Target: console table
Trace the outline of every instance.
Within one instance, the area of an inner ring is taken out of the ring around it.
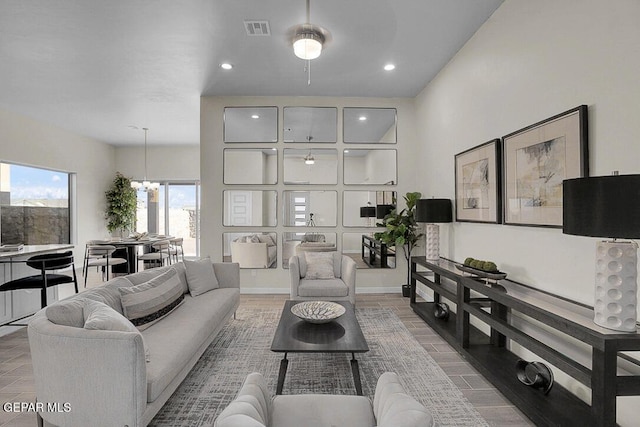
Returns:
[[[388,265],[389,258],[395,258],[395,252],[384,243],[370,236],[362,234],[362,260],[368,265],[372,267],[389,268],[389,263]],[[378,259],[380,260],[378,264]]]
[[[410,303],[413,310],[458,351],[483,375],[537,425],[583,425],[616,426],[616,396],[640,395],[640,376],[617,376],[618,359],[628,357],[620,352],[640,350],[640,334],[618,332],[600,327],[593,323],[593,309],[510,280],[501,280],[496,283],[489,283],[459,271],[454,262],[442,258],[436,261],[428,261],[423,257],[411,257],[411,290]],[[531,351],[592,390],[592,406],[587,404],[556,382],[548,395],[519,382],[516,375],[516,362],[520,359],[507,348],[510,340]],[[524,319],[534,319],[564,338],[591,346],[591,363],[581,363],[576,359],[557,350],[543,334],[536,334],[533,329],[517,326],[526,322],[513,322],[513,316]],[[443,297],[455,305],[455,313],[452,309],[448,321],[434,317],[434,305]],[[424,284],[434,292],[434,302],[416,302],[416,282]],[[485,334],[470,323],[471,316],[487,325],[490,332]],[[417,270],[419,265],[433,273],[432,277]]]

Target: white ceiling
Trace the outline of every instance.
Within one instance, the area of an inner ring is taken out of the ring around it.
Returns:
[[[311,62],[311,85],[307,86],[304,62],[295,57],[286,35],[290,28],[305,21],[305,0],[1,0],[0,5],[0,107],[23,114],[114,145],[143,145],[144,133],[130,126],[149,127],[149,144],[199,144],[200,95],[412,97],[416,95],[445,65],[504,0],[311,0],[311,22],[329,30],[332,37],[321,57]],[[271,37],[250,37],[245,34],[243,20],[269,20]],[[218,67],[221,62],[232,62],[234,69],[226,72]],[[382,70],[386,62],[393,62],[397,68],[390,73]]]

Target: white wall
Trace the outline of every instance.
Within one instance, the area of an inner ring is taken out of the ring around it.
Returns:
[[[589,105],[590,176],[607,175],[617,169],[623,174],[640,172],[640,85],[637,77],[640,66],[640,3],[636,0],[617,0],[613,2],[598,0],[573,1],[567,0],[507,0],[416,99],[416,118],[421,166],[417,171],[423,197],[437,196],[454,199],[454,177],[453,160],[455,154],[582,104]],[[595,239],[564,235],[561,230],[484,224],[455,223],[441,227],[441,254],[460,261],[467,257],[495,260],[501,270],[508,272],[510,278],[589,304],[593,304]],[[632,407],[640,400],[633,398],[619,399],[618,421],[633,426]],[[569,386],[580,395],[589,395],[574,383]]]
[[[105,193],[115,176],[114,148],[109,145],[24,116],[16,113],[0,109],[0,160],[25,165],[76,173],[77,179],[77,191],[76,195],[77,207],[77,240],[71,243],[76,245],[74,252],[77,267],[81,267],[84,251],[84,244],[87,240],[102,238],[108,234],[104,218],[105,202]]]
[[[340,153],[332,152],[329,154],[312,154],[316,162],[312,165],[306,165],[303,159],[307,154],[297,156],[293,156],[288,153],[287,158],[285,158],[283,163],[285,172],[284,177],[284,181],[292,183],[310,184],[312,185],[326,183],[336,182],[338,174],[338,164],[336,156]]]
[[[338,190],[338,227],[322,229],[327,232],[370,232],[366,229],[343,228],[342,223],[342,190],[396,190],[400,195],[416,190],[415,172],[418,162],[411,147],[416,147],[414,124],[414,105],[412,99],[346,98],[318,97],[202,97],[201,102],[201,174],[202,188],[201,253],[218,261],[222,259],[221,234],[226,231],[237,231],[222,227],[221,211],[217,206],[222,198],[222,191],[230,186],[224,186],[222,176],[223,172],[222,153],[224,148],[262,148],[275,146],[278,150],[278,184],[261,186],[260,189],[274,189],[278,191],[278,209],[281,210],[282,190]],[[374,186],[343,186],[343,170],[342,150],[346,148],[374,148],[370,145],[342,144],[342,110],[343,106],[360,107],[389,107],[398,109],[398,144],[379,147],[398,149],[398,185],[394,187]],[[317,148],[337,148],[339,154],[338,169],[338,184],[305,186],[283,184],[283,148],[305,148],[304,144],[283,143],[282,110],[283,106],[321,106],[338,107],[338,144],[311,144]],[[223,144],[223,114],[225,106],[251,106],[279,106],[279,142],[275,144]],[[278,268],[267,270],[241,270],[242,292],[289,292],[289,272],[281,267],[283,233],[297,231],[290,227],[284,227],[280,220],[277,227],[259,229],[262,231],[274,231],[278,233]],[[357,286],[360,291],[400,291],[399,286],[406,281],[406,263],[402,262],[396,270],[357,270]],[[338,248],[340,251],[342,238],[338,235]],[[255,185],[246,189],[256,189]]]
[[[200,179],[200,159],[199,146],[195,145],[155,146],[148,144],[147,155],[147,179],[154,180],[195,181]],[[139,180],[144,177],[144,146],[125,147],[115,147],[115,169],[128,177]]]

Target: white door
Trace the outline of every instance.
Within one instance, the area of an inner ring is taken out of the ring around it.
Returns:
[[[247,226],[251,225],[252,215],[252,191],[231,191],[228,210],[228,215],[229,221],[228,225],[233,226]]]

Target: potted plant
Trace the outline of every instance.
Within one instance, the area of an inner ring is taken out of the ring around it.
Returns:
[[[410,296],[411,271],[410,266],[412,250],[417,246],[419,241],[423,234],[419,233],[418,226],[414,216],[416,203],[421,197],[421,192],[408,192],[404,197],[406,208],[398,212],[397,206],[384,218],[382,222],[376,225],[386,227],[386,231],[375,233],[375,238],[390,246],[403,249],[407,263],[407,283],[402,286],[402,294],[406,297]],[[396,204],[394,199],[394,206]]]
[[[109,190],[105,192],[107,204],[105,214],[107,222],[107,229],[112,234],[118,231],[122,237],[128,231],[134,228],[136,216],[137,200],[136,191],[131,186],[131,180],[123,175],[118,171],[114,180]]]

